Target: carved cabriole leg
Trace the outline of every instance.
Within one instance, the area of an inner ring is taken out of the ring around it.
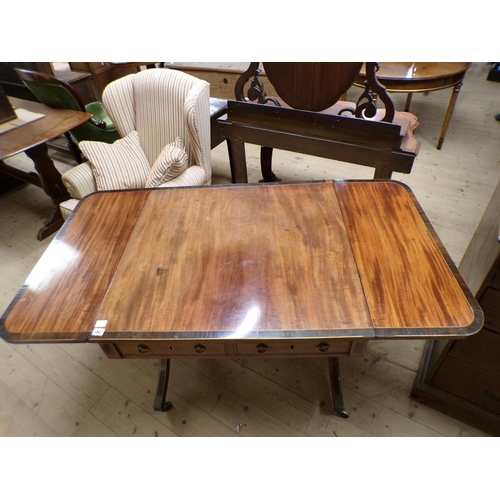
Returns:
[[[159,376],[158,381],[157,390],[154,401],[154,411],[169,411],[173,406],[171,402],[166,400],[166,395],[168,387],[169,376],[170,366],[170,359],[161,359],[159,366]]]
[[[331,357],[329,360],[329,369],[330,383],[332,402],[335,412],[340,416],[344,418],[348,418],[348,414],[345,410],[343,397],[342,392],[340,376],[339,358],[335,357]]]
[[[281,180],[276,176],[272,170],[272,162],[273,148],[265,146],[261,146],[261,153],[260,157],[261,161],[261,171],[263,176],[263,180],[259,182],[280,182]]]

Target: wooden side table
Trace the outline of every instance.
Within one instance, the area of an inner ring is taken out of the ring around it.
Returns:
[[[44,115],[42,118],[4,133],[0,137],[0,172],[31,183],[41,187],[54,203],[54,210],[52,216],[39,231],[37,236],[40,241],[58,230],[64,222],[58,204],[70,198],[69,194],[62,181],[61,176],[54,163],[48,154],[47,141],[54,139],[91,118],[90,114],[84,112],[54,108],[35,102],[10,97],[10,101],[15,108],[20,108]],[[16,169],[4,163],[2,160],[23,152],[33,161],[37,173],[29,174]]]
[[[437,146],[439,151],[442,147],[466,72],[471,66],[471,62],[455,62],[451,63],[441,62],[381,62],[377,77],[380,83],[385,86],[388,92],[408,93],[404,111],[409,111],[412,95],[416,92],[429,92],[453,87],[449,103],[440,134]],[[363,67],[356,82],[357,85],[362,85],[365,75]]]

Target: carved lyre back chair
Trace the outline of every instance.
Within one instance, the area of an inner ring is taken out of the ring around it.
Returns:
[[[413,114],[395,111],[394,105],[384,86],[379,83],[376,77],[378,63],[366,63],[366,76],[365,87],[355,104],[341,100],[354,83],[364,63],[358,62],[267,62],[263,63],[253,62],[239,78],[235,86],[235,97],[237,101],[259,104],[270,104],[275,106],[339,116],[350,116],[358,119],[396,124],[400,126],[400,136],[401,150],[414,155],[418,154],[419,143],[413,136],[413,131],[418,127],[418,120]],[[272,160],[273,148],[263,145],[261,149],[261,167],[265,182],[279,181],[272,169]],[[391,165],[376,169],[375,178],[390,178],[392,172]],[[261,64],[268,80],[273,87],[268,94],[260,77],[262,71]],[[357,141],[354,129],[353,142]],[[376,143],[375,134],[372,142]],[[365,126],[363,133],[368,130]]]

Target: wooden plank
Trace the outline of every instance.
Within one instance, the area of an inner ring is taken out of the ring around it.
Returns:
[[[261,409],[278,420],[300,432],[304,432],[314,412],[315,405],[289,390],[278,385],[275,381],[260,377],[254,372],[234,361],[228,360],[184,360],[183,362],[191,366],[217,382],[232,393]]]
[[[65,379],[59,376],[56,383],[49,379],[44,390],[44,395],[38,411],[38,415],[53,428],[57,430],[59,434],[63,436],[88,437],[112,437],[117,435],[116,428],[111,429],[104,421],[95,417],[92,413],[93,408],[90,410],[79,403],[62,389],[57,385]]]
[[[89,369],[129,400],[169,429],[174,433],[181,436],[234,436],[236,433],[201,409],[172,390],[167,395],[174,403],[174,408],[168,412],[156,412],[153,408],[153,402],[156,391],[157,378],[151,376],[133,364],[125,360],[108,360],[96,345],[81,346],[68,344],[62,347],[71,354]]]
[[[38,415],[37,411],[20,398],[0,379],[0,436],[5,437],[56,437],[60,435]]]
[[[236,431],[239,435],[249,437],[267,437],[279,435],[285,437],[296,437],[303,436],[303,434],[266,411],[253,403],[238,396],[230,391],[225,391],[211,415]]]
[[[114,429],[117,434],[122,437],[176,437],[177,434],[154,418],[146,412],[139,406],[115,389],[110,388],[106,393],[90,411],[92,415],[101,421],[107,426]]]
[[[70,396],[84,408],[88,410],[96,403],[109,388],[109,385],[96,375],[89,370],[73,357],[56,345],[46,344],[35,345],[29,344],[26,344],[17,346],[17,352],[36,367],[51,380],[58,381],[58,385],[64,392]]]

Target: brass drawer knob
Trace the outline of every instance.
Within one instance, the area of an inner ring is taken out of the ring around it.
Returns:
[[[262,354],[267,352],[269,348],[268,347],[266,344],[261,344],[257,345],[256,348],[255,348],[257,352]]]
[[[137,351],[141,354],[145,354],[149,353],[150,350],[149,347],[143,344],[137,346]]]
[[[328,352],[330,348],[328,343],[321,343],[316,346],[317,350],[323,353]]]
[[[205,346],[201,344],[197,344],[194,348],[195,352],[200,354],[205,352],[206,351],[206,347]]]

